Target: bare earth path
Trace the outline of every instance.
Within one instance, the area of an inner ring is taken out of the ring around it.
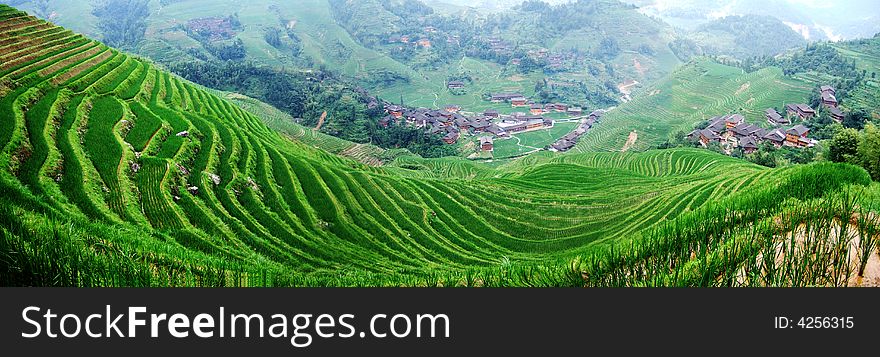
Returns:
[[[638,139],[638,134],[635,130],[630,133],[628,138],[626,142],[621,151],[622,152],[626,152],[632,148],[637,141]]]

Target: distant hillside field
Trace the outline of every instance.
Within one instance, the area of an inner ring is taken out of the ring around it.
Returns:
[[[630,132],[637,130],[639,137],[634,149],[646,149],[660,144],[677,131],[682,130],[687,132],[693,129],[694,125],[715,116],[739,113],[746,117],[747,122],[761,125],[765,123],[764,110],[771,107],[780,108],[788,103],[805,102],[814,88],[814,84],[784,77],[780,69],[768,68],[746,75],[741,69],[727,66],[706,60],[696,60],[681,67],[664,79],[638,93],[633,101],[621,105],[607,114],[599,125],[584,138],[576,148],[578,152],[593,151],[619,151],[624,145]]]

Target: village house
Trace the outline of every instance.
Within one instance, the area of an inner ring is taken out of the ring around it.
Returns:
[[[521,98],[525,99],[523,95],[516,93],[498,93],[496,94],[491,94],[490,97],[490,101],[494,103],[499,103],[511,101],[512,99],[516,99]]]
[[[518,97],[510,99],[510,101],[513,107],[522,107],[529,106],[528,101],[525,97]]]
[[[448,89],[464,89],[465,87],[465,83],[462,81],[449,81],[447,84]]]
[[[765,135],[760,139],[771,143],[778,148],[782,146],[786,140],[786,134],[782,132],[783,131],[778,129],[771,131]]]
[[[842,123],[845,118],[845,114],[838,108],[840,107],[829,107],[828,109],[829,113],[833,120],[839,123]]]
[[[396,105],[388,105],[390,106],[386,106],[386,112],[395,118],[399,118],[403,117],[403,114],[405,109],[403,107]]]
[[[484,137],[480,137],[480,146],[482,151],[486,152],[490,152],[494,151],[494,139],[490,136],[482,136]]]
[[[751,124],[743,123],[729,130],[736,138],[740,139],[745,137],[760,136],[759,134],[764,130],[758,126]]]
[[[509,136],[504,129],[502,129],[499,125],[492,123],[486,130],[486,132],[494,135],[498,137],[505,137]]]
[[[827,85],[820,87],[821,96],[823,105],[828,108],[837,108],[839,103],[836,97],[836,90],[832,87]]]
[[[805,104],[786,104],[786,110],[789,116],[796,116],[802,120],[808,120],[814,117],[816,113],[814,109]]]
[[[569,150],[574,147],[577,143],[572,141],[565,140],[561,140],[551,145],[551,149],[555,151],[561,152],[565,152]]]
[[[451,131],[453,132],[448,132],[448,134],[447,135],[443,137],[443,141],[447,144],[451,145],[457,143],[457,142],[460,137],[460,133],[456,131]]]
[[[738,114],[734,114],[723,117],[727,129],[731,129],[739,125],[744,123],[745,119],[742,115]]]
[[[809,133],[810,129],[803,125],[797,125],[786,131],[786,140],[787,142],[797,146],[805,146],[804,141]],[[805,143],[809,143],[808,141]]]
[[[458,113],[462,110],[461,106],[457,105],[446,105],[444,109],[448,112],[454,113]]]
[[[532,104],[530,108],[530,113],[533,115],[539,115],[544,113],[544,108],[542,105],[538,104]]]
[[[717,133],[709,129],[698,130],[698,136],[700,143],[704,146],[708,146],[712,142],[720,142],[721,138]]]
[[[739,147],[742,149],[745,154],[749,154],[753,153],[758,150],[758,146],[757,141],[751,136],[740,139],[739,143]]]
[[[569,108],[569,105],[561,103],[557,103],[553,104],[553,110],[557,112],[567,112]]]
[[[485,116],[491,118],[498,118],[500,117],[500,113],[496,110],[487,110],[482,114]]]
[[[773,108],[768,108],[765,112],[765,116],[769,124],[776,126],[780,126],[787,125],[791,124],[790,120],[789,120],[781,115]]]
[[[583,112],[582,108],[578,107],[571,107],[567,110],[567,114],[575,116],[579,116],[583,114]]]

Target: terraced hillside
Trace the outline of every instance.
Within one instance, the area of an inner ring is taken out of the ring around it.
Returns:
[[[5,285],[126,286],[408,285],[474,283],[472,273],[481,272],[480,285],[511,285],[510,264],[528,267],[520,273],[528,281],[548,267],[566,267],[613,243],[635,241],[653,227],[704,211],[707,206],[756,191],[773,190],[780,197],[798,197],[864,179],[865,174],[848,166],[771,170],[699,150],[654,151],[636,154],[593,153],[562,156],[535,156],[496,168],[454,159],[426,160],[410,156],[400,158],[386,167],[371,167],[271,130],[262,119],[223,98],[154,67],[148,62],[119,52],[4,6],[0,6],[0,144],[0,279]],[[826,177],[812,172],[835,174],[821,185],[787,186],[789,176]],[[573,283],[545,280],[543,286]],[[517,285],[539,284],[518,280]]]
[[[638,93],[633,101],[621,105],[603,118],[603,122],[590,132],[574,150],[581,152],[594,151],[620,151],[632,131],[637,130],[639,137],[632,149],[643,150],[661,143],[677,130],[691,131],[694,125],[714,116],[737,113],[743,114],[749,123],[766,123],[762,112],[770,107],[782,108],[785,103],[805,102],[813,89],[813,84],[784,77],[780,69],[766,68],[746,75],[740,69],[719,64],[708,60],[697,60],[680,67],[668,77]]]

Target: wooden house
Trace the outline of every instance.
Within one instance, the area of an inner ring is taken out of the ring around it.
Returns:
[[[786,141],[795,145],[802,146],[802,139],[806,139],[808,135],[810,130],[806,126],[802,125],[797,125],[786,131]]]
[[[790,120],[784,117],[780,114],[773,108],[768,108],[765,112],[765,116],[769,124],[776,126],[788,125],[791,124]]]
[[[492,152],[494,149],[494,139],[490,136],[482,136],[484,137],[480,137],[480,146],[482,151],[488,152]]]
[[[845,118],[845,114],[838,108],[840,107],[829,107],[828,110],[833,120],[839,123],[842,123]]]
[[[808,120],[814,117],[816,113],[814,109],[805,104],[786,104],[786,110],[789,116],[795,116],[803,120]]]

